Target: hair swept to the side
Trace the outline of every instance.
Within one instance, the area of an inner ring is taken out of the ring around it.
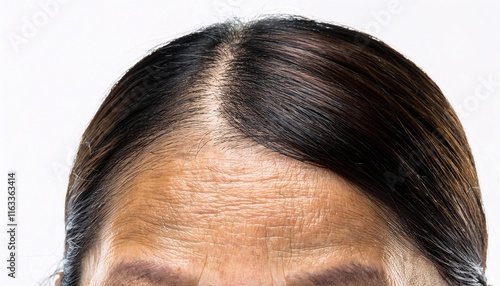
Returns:
[[[360,187],[367,196],[391,212],[398,220],[393,222],[437,268],[442,277],[451,285],[486,285],[484,273],[486,259],[487,239],[485,220],[474,162],[464,132],[456,115],[438,87],[420,68],[384,43],[364,33],[340,26],[295,16],[271,16],[245,23],[234,20],[210,26],[174,40],[150,53],[131,68],[114,86],[84,133],[70,177],[66,202],[66,239],[64,275],[60,285],[77,285],[80,280],[83,256],[97,243],[97,236],[110,207],[109,203],[111,174],[120,173],[145,147],[154,144],[154,140],[188,124],[191,117],[201,112],[191,102],[204,100],[206,77],[217,76],[217,113],[242,137],[297,160],[327,168]]]

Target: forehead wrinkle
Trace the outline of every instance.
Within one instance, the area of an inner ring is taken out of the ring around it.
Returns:
[[[230,199],[237,201],[232,203],[224,202],[218,202],[219,197],[215,196],[211,203],[207,203],[206,196],[203,204],[186,204],[187,199],[182,199],[175,203],[167,202],[156,192],[152,192],[151,198],[143,194],[127,201],[128,206],[120,207],[121,217],[115,220],[115,229],[125,229],[128,238],[133,238],[146,244],[150,242],[144,234],[164,234],[165,244],[181,241],[195,244],[208,236],[214,236],[217,231],[225,234],[218,237],[230,237],[240,243],[244,241],[256,241],[260,239],[275,241],[274,247],[278,251],[286,252],[290,249],[320,249],[328,245],[333,245],[342,241],[325,241],[325,238],[334,232],[341,236],[353,236],[352,230],[357,229],[352,242],[357,241],[371,230],[362,222],[367,220],[345,210],[335,210],[335,221],[328,222],[328,216],[333,210],[329,207],[324,208],[320,205],[313,210],[304,210],[305,206],[314,206],[318,198],[310,198],[297,202],[292,199],[281,198],[271,201],[258,201]],[[209,241],[209,245],[221,245],[225,243],[217,241]],[[372,220],[367,222],[372,224],[377,221]],[[290,241],[283,246],[285,240]],[[265,210],[272,207],[273,211]],[[344,220],[350,223],[343,224]],[[262,205],[255,209],[258,204]]]
[[[203,153],[211,149],[205,148],[195,157],[166,157],[162,154],[154,153],[143,158],[134,175],[122,188],[115,205],[110,231],[114,236],[114,248],[117,253],[134,241],[140,245],[141,252],[164,259],[175,259],[184,263],[202,262],[208,255],[222,264],[234,248],[257,257],[267,257],[266,260],[288,265],[304,263],[304,256],[316,257],[308,263],[314,265],[320,256],[326,261],[346,249],[356,249],[361,254],[365,248],[355,245],[361,241],[379,242],[381,220],[374,214],[370,201],[359,194],[356,188],[329,171],[274,154],[256,155],[241,152]]]
[[[186,219],[188,214],[194,216],[198,219],[208,218],[213,219],[223,216],[236,216],[243,219],[266,220],[281,218],[281,222],[276,222],[283,225],[283,220],[290,222],[291,217],[310,223],[320,220],[332,211],[331,202],[331,190],[340,186],[323,186],[317,187],[316,181],[299,180],[294,182],[282,182],[269,184],[260,181],[249,183],[239,181],[231,186],[214,182],[203,181],[202,174],[188,172],[188,174],[161,177],[157,174],[139,176],[131,196],[125,197],[124,201],[128,204],[132,202],[145,208],[149,206],[162,210],[158,214],[177,219]],[[350,204],[353,198],[339,196],[334,199],[339,203]],[[349,215],[340,210],[334,210],[338,216]],[[180,218],[173,213],[183,213],[187,215]],[[175,167],[169,169],[175,171]]]
[[[264,176],[260,175],[263,168],[255,170],[255,166],[247,166],[236,164],[242,160],[229,160],[230,168],[219,166],[227,163],[226,158],[218,159],[209,158],[210,163],[206,164],[200,157],[193,161],[184,160],[176,161],[171,161],[161,167],[146,170],[136,176],[133,184],[126,193],[131,193],[140,198],[139,203],[147,198],[153,201],[155,205],[164,206],[163,212],[170,214],[169,210],[185,211],[196,206],[200,208],[194,211],[199,215],[223,215],[225,211],[232,216],[238,211],[255,209],[255,215],[264,218],[270,214],[264,211],[273,210],[272,206],[281,206],[291,214],[296,211],[298,206],[316,207],[322,205],[317,211],[309,213],[313,220],[331,211],[337,211],[328,204],[335,189],[352,189],[352,187],[330,173],[319,169],[307,169],[311,166],[300,163],[287,164],[282,162],[283,168],[276,166],[276,160],[271,160],[272,168],[267,168]],[[348,204],[359,198],[336,196],[335,200],[339,203]],[[121,195],[125,202],[134,200],[134,196]],[[325,183],[325,177],[330,177],[330,183]],[[258,162],[259,167],[265,163]]]

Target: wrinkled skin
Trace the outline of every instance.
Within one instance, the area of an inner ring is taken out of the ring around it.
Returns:
[[[294,160],[258,147],[230,148],[208,143],[202,146],[179,145],[176,152],[156,152],[143,155],[135,171],[117,182],[111,210],[97,245],[85,257],[81,285],[443,285],[435,268],[416,251],[402,245],[388,229],[387,222],[380,209],[354,186],[329,171]],[[367,273],[349,265],[368,267],[379,274]],[[348,270],[332,272],[336,277],[328,277],[327,270],[333,268]]]

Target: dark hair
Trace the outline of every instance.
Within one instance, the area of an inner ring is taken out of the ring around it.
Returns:
[[[81,277],[82,258],[97,242],[97,236],[109,211],[111,191],[108,187],[114,176],[123,172],[145,147],[151,146],[159,137],[166,138],[173,131],[194,124],[191,120],[208,108],[206,102],[216,106],[217,116],[227,124],[225,131],[239,139],[257,143],[283,155],[328,169],[361,188],[368,197],[394,215],[392,224],[434,264],[445,281],[454,285],[485,285],[484,271],[486,260],[487,238],[485,220],[474,162],[462,127],[450,105],[434,82],[413,63],[381,41],[359,31],[295,16],[273,16],[245,23],[234,20],[208,27],[174,40],[152,52],[132,67],[114,86],[84,133],[70,178],[66,202],[66,239],[64,273],[61,285],[76,285]]]

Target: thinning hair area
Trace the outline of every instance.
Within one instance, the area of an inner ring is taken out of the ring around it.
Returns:
[[[153,152],[162,152],[164,158],[183,155],[178,153],[185,142],[197,142],[200,148],[209,141],[229,149],[257,147],[264,153],[273,152],[330,171],[356,186],[383,211],[395,236],[407,241],[435,266],[442,278],[450,285],[486,285],[484,274],[487,244],[486,226],[477,176],[472,155],[463,129],[454,111],[437,85],[419,68],[404,56],[376,38],[344,26],[320,22],[297,16],[277,15],[246,22],[234,20],[209,26],[174,40],[153,50],[124,74],[112,88],[84,133],[70,177],[66,202],[66,237],[65,260],[61,285],[78,285],[81,278],[83,259],[99,242],[98,238],[113,206],[114,197],[122,195],[116,185],[117,181],[124,181],[145,167],[140,161],[141,156]]]

